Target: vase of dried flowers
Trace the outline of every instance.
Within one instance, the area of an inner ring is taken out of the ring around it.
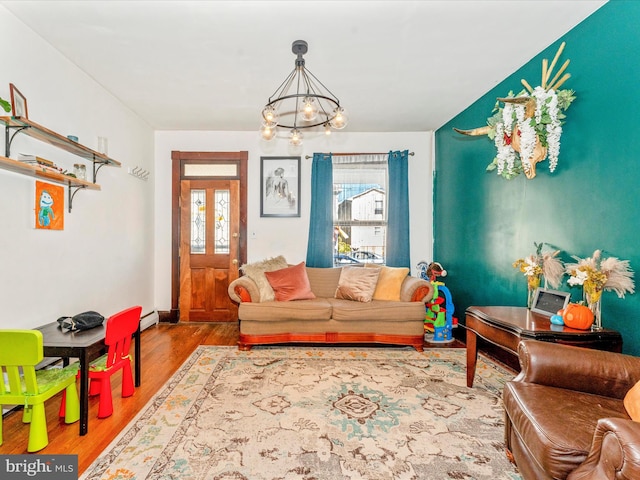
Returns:
[[[583,286],[583,293],[585,305],[589,308],[594,315],[594,322],[592,326],[592,330],[602,330],[601,309],[601,299],[603,291],[603,288],[599,288],[591,286]]]
[[[635,293],[635,285],[633,279],[634,273],[630,268],[629,261],[611,257],[602,259],[601,250],[596,250],[592,256],[584,259],[573,256],[578,262],[566,264],[566,271],[569,275],[568,284],[572,286],[582,285],[585,304],[594,312],[594,323],[592,329],[597,330],[602,329],[601,308],[601,298],[604,290],[615,291],[619,298],[624,298],[625,293]]]
[[[560,284],[561,279],[564,274],[564,267],[560,261],[556,258],[560,251],[542,252],[544,242],[538,243],[533,242],[536,249],[535,253],[515,261],[512,266],[519,269],[527,279],[527,308],[531,308],[536,289],[540,287],[543,277],[545,289],[548,282],[553,288],[557,288]]]
[[[541,274],[535,275],[536,274],[527,276],[527,308],[531,308],[533,304],[533,301],[536,289],[540,286],[541,282],[542,276]]]

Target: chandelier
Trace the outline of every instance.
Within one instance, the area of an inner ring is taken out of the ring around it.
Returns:
[[[261,137],[265,140],[272,140],[276,135],[278,127],[285,129],[290,129],[289,138],[289,144],[296,146],[301,145],[303,136],[300,130],[316,127],[323,127],[325,134],[329,135],[333,129],[339,130],[344,128],[348,121],[346,111],[340,104],[338,98],[334,95],[306,68],[303,56],[308,50],[307,41],[297,40],[292,43],[292,52],[297,56],[293,70],[271,96],[262,111],[262,125],[260,129]]]

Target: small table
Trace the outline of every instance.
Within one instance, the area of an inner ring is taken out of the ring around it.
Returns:
[[[104,339],[107,326],[103,325],[89,330],[74,332],[64,332],[56,321],[37,328],[43,335],[44,357],[62,357],[67,363],[69,358],[78,358],[80,365],[80,411],[79,434],[84,436],[88,431],[88,399],[89,385],[88,368],[91,361],[101,356],[105,351]],[[140,323],[134,335],[135,343],[135,357],[134,361],[135,379],[135,387],[139,386],[141,378],[140,343]]]
[[[516,356],[518,343],[524,339],[531,339],[564,344],[587,348],[617,352],[622,352],[622,338],[619,332],[605,329],[597,331],[572,329],[568,327],[551,324],[549,317],[533,312],[524,307],[492,306],[471,306],[466,309],[465,322],[463,326],[467,332],[467,386],[472,388],[476,369],[477,357],[477,336]]]

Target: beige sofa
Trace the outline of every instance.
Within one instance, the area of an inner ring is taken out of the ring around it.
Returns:
[[[401,282],[399,301],[374,299],[368,302],[364,302],[335,298],[342,268],[317,268],[305,267],[311,290],[316,298],[305,300],[281,301],[260,301],[260,292],[255,280],[245,275],[235,280],[229,286],[228,291],[230,298],[239,304],[238,314],[240,325],[239,346],[240,350],[248,350],[255,345],[287,343],[315,343],[330,344],[379,343],[412,346],[419,352],[423,349],[425,309],[424,302],[433,296],[433,287],[428,281],[407,275]]]

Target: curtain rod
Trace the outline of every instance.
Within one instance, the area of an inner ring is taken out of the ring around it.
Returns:
[[[322,153],[323,155],[344,156],[370,155],[385,155],[389,153],[390,152],[372,152],[374,153],[366,152],[358,152],[356,153]],[[314,157],[311,155],[307,155],[306,154],[305,159],[310,159]],[[408,155],[413,156],[414,156],[415,152],[409,152]]]

